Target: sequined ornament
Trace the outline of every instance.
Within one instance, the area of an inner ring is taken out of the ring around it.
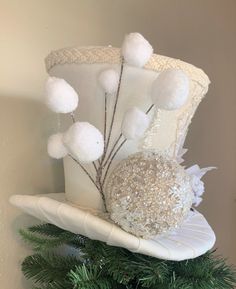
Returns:
[[[107,206],[110,213],[110,218],[126,231],[143,238],[149,238],[158,234],[161,234],[178,227],[186,217],[191,207],[193,199],[193,195],[190,183],[190,179],[184,169],[174,160],[161,154],[149,151],[136,153],[121,161],[111,174],[108,179],[105,189]]]

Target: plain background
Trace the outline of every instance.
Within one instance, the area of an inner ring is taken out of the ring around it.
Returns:
[[[236,177],[236,97],[235,93],[236,81],[236,0],[142,0],[37,0],[0,0],[0,182],[1,186],[0,201],[0,288],[19,289],[27,289],[29,285],[24,279],[20,271],[20,263],[29,252],[29,248],[21,242],[17,234],[18,228],[37,222],[9,205],[7,200],[13,194],[20,193],[31,194],[63,191],[63,171],[61,163],[48,159],[46,152],[46,138],[58,128],[59,120],[40,103],[43,96],[43,89],[46,76],[43,59],[52,50],[67,46],[86,45],[107,45],[120,46],[125,33],[140,32],[152,43],[156,53],[182,59],[202,68],[209,76],[212,82],[208,95],[201,104],[193,120],[187,140],[188,151],[187,158],[188,164],[198,163],[202,166],[214,165],[220,168],[205,177],[206,191],[201,209],[216,232],[218,252],[229,258],[230,262],[236,263],[236,205],[235,201]]]

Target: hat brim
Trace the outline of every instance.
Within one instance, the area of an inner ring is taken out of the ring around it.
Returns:
[[[86,210],[77,207],[67,201],[64,193],[57,193],[55,194],[37,195],[33,196],[25,195],[15,195],[10,198],[10,203],[21,209],[27,213],[41,220],[55,225],[61,228],[72,232],[76,234],[80,234],[92,239],[106,242],[108,245],[122,247],[127,249],[133,252],[151,256],[162,259],[178,261],[195,258],[205,253],[213,247],[215,243],[215,234],[203,215],[196,211],[191,211],[188,217],[179,228],[162,236],[157,236],[148,240],[137,237],[125,231],[113,223],[99,217]]]

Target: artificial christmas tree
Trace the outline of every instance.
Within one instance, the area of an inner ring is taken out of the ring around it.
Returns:
[[[234,268],[226,265],[225,260],[220,257],[217,257],[214,251],[210,251],[199,257],[183,261],[169,261],[134,253],[122,248],[110,246],[102,242],[92,240],[83,236],[74,234],[50,224],[42,224],[20,232],[24,240],[30,244],[35,250],[35,254],[26,258],[22,264],[22,270],[26,278],[32,279],[35,283],[37,288],[44,289],[111,289],[125,288],[134,289],[138,288],[175,289],[232,289],[236,284],[236,272]],[[58,254],[58,251],[63,253]]]

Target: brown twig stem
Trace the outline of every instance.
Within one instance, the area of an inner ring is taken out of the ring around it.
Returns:
[[[76,122],[74,112],[71,112],[70,115],[73,123],[75,123]]]
[[[105,167],[111,156],[115,148],[119,142],[122,137],[122,133],[121,133],[114,144],[108,156],[107,157],[107,158],[104,163],[103,166],[104,167]]]
[[[154,104],[150,105],[150,106],[146,112],[147,115],[150,111],[151,111],[154,106]]]
[[[95,162],[93,162],[93,165],[97,174],[98,170],[98,169]]]
[[[107,93],[105,93],[104,102],[104,147],[106,147],[106,139],[107,123]]]
[[[109,160],[112,155],[112,154],[121,138],[122,138],[122,133],[121,133],[114,144],[104,164],[103,165],[104,168],[107,164]],[[147,114],[151,111],[154,106],[154,104],[153,104],[147,109],[146,114]],[[125,143],[124,141],[120,147],[119,145],[119,149],[121,149],[121,148]],[[116,155],[118,152],[117,150]],[[112,159],[114,159],[113,156]]]
[[[98,186],[93,178],[83,165],[76,159],[71,155],[69,153],[69,155],[80,167],[89,178],[91,181],[96,187],[100,193],[101,194],[104,205],[105,210],[107,213],[107,209],[105,200],[105,196],[103,192],[101,187],[101,182],[99,180],[99,183],[100,185]]]
[[[116,150],[112,156],[108,164],[105,174],[103,179],[102,184],[104,186],[107,175],[110,167],[112,163],[112,162],[119,151],[125,143],[127,140],[128,139],[123,140],[122,142]]]
[[[95,181],[90,174],[82,164],[75,158],[70,154],[69,155],[80,167],[85,173],[96,187],[98,190],[99,188],[96,183]]]
[[[114,123],[114,121],[116,113],[118,100],[120,92],[121,83],[123,72],[124,65],[124,61],[122,58],[120,73],[118,87],[117,89],[115,102],[113,110],[111,122],[109,130],[108,138],[107,143],[106,145],[104,154],[106,155],[107,150],[109,146],[109,144],[111,137],[113,127]]]

